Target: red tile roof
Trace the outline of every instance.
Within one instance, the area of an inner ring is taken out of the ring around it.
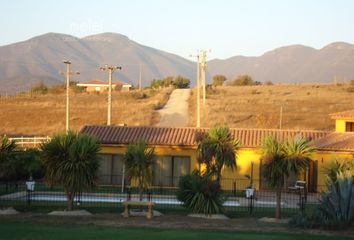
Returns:
[[[86,126],[80,131],[83,133],[95,136],[101,144],[124,144],[128,144],[141,139],[145,140],[148,144],[155,145],[180,146],[187,146],[191,147],[196,146],[196,134],[198,131],[205,132],[209,129],[185,128],[151,127],[134,126],[114,126],[92,125],[90,126]],[[298,136],[309,138],[311,140],[316,140],[324,137],[329,134],[329,132],[321,131],[307,131],[264,129],[231,129],[232,133],[235,138],[239,139],[242,147],[260,147],[264,138],[268,135],[272,135],[279,140],[284,140]]]
[[[330,115],[332,119],[341,119],[350,120],[354,120],[354,110],[351,110],[347,111],[340,112],[329,114]]]
[[[354,151],[354,132],[349,132],[341,133],[333,132],[321,138],[315,140],[311,143],[319,149],[325,150],[342,151]]]

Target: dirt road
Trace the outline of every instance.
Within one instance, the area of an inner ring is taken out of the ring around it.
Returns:
[[[166,127],[183,127],[187,126],[189,121],[188,114],[188,99],[190,95],[191,90],[189,89],[175,89],[172,93],[169,100],[165,106],[164,107],[164,108],[158,111],[160,115],[161,116],[160,121],[157,125],[157,126]]]

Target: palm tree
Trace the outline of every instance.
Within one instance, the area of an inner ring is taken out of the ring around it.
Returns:
[[[12,175],[15,174],[16,170],[14,164],[12,164],[13,160],[15,160],[15,154],[14,154],[17,147],[16,142],[14,141],[10,141],[10,139],[6,136],[0,138],[0,178],[4,178],[6,179]]]
[[[263,149],[262,160],[264,167],[264,176],[267,180],[270,187],[276,190],[276,208],[275,217],[279,219],[281,216],[281,193],[284,186],[284,182],[291,173],[298,175],[299,173],[307,168],[311,159],[310,157],[315,150],[313,147],[309,146],[309,142],[306,138],[294,139],[290,139],[283,143],[279,142],[271,136],[267,136],[264,141],[262,149]]]
[[[199,140],[197,151],[198,155],[198,159],[199,163],[206,165],[206,173],[209,174],[215,175],[218,182],[220,181],[221,177],[221,172],[224,166],[232,169],[233,171],[237,165],[236,163],[237,157],[236,151],[238,150],[240,144],[238,139],[234,139],[229,128],[225,126],[215,126],[209,130],[207,134]]]
[[[152,167],[155,162],[156,158],[155,152],[154,148],[147,147],[146,143],[142,139],[136,143],[129,144],[126,152],[124,158],[125,168],[129,176],[133,179],[137,180],[138,184],[140,202],[142,200],[143,192],[145,187],[151,182],[152,178]]]
[[[74,133],[75,132],[68,132],[67,134],[57,135],[52,138],[50,142],[41,145],[42,154],[42,158],[46,171],[45,178],[50,185],[59,184],[63,186],[67,197],[67,208],[69,211],[73,209],[73,202],[76,194],[85,190],[89,190],[93,188],[95,184],[96,175],[99,167],[99,158],[98,153],[100,149],[95,138],[87,135]]]

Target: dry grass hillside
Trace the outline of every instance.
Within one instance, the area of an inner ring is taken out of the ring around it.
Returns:
[[[210,89],[208,91],[206,105],[203,107],[201,100],[201,127],[209,127],[218,124],[226,124],[231,127],[240,128],[279,128],[280,110],[282,105],[283,112],[282,129],[306,129],[329,130],[334,129],[334,120],[330,119],[329,114],[335,112],[354,109],[354,86],[348,84],[342,85],[327,85],[303,84],[301,85],[283,85],[261,86],[246,86],[236,87],[226,86]],[[196,122],[196,89],[194,89],[189,103],[190,119],[190,126],[195,126]]]
[[[0,98],[0,134],[17,135],[52,135],[52,134],[65,131],[65,108],[66,98],[64,93],[59,94],[51,94],[28,96],[20,96],[9,98]],[[146,90],[142,92],[137,91],[127,92],[113,92],[112,99],[112,124],[118,124],[125,123],[129,125],[150,125],[154,124],[159,120],[159,116],[153,111],[164,105],[168,99],[171,89],[165,89],[157,92]],[[80,130],[84,125],[91,124],[106,124],[107,114],[107,93],[95,94],[97,93],[75,93],[71,92],[71,111],[70,122],[72,130]]]

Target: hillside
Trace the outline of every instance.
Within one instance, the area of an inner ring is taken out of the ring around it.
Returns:
[[[80,75],[72,78],[76,81],[86,81],[94,79],[108,79],[107,73],[99,71],[99,66],[106,64],[111,64],[121,66],[123,70],[115,72],[113,77],[129,83],[138,84],[140,65],[142,65],[142,79],[143,85],[148,85],[153,78],[162,78],[168,75],[174,76],[181,74],[189,78],[194,77],[194,64],[186,59],[160,50],[155,49],[139,44],[120,34],[112,33],[104,33],[85,37],[80,39],[69,35],[54,33],[50,33],[32,38],[26,41],[0,47],[0,80],[1,86],[0,93],[17,91],[27,89],[42,80],[47,85],[54,85],[64,81],[64,77],[59,74],[59,70],[64,70],[65,66],[62,62],[63,59],[68,59],[72,61],[72,70],[80,72]]]
[[[248,57],[238,56],[223,60],[213,60],[209,62],[209,72],[213,75],[221,73],[232,79],[236,76],[243,74],[249,74],[257,81],[265,82],[266,81],[271,81],[275,83],[326,83],[333,82],[335,75],[341,80],[349,80],[354,79],[354,45],[341,42],[337,42],[328,45],[318,50],[316,49],[301,45],[294,45],[278,48],[272,51],[267,52],[261,56],[257,57]]]
[[[63,82],[65,78],[58,73],[66,68],[61,60],[69,58],[72,62],[72,70],[79,71],[80,75],[72,78],[76,81],[88,81],[96,78],[101,79],[108,79],[107,73],[99,71],[99,65],[110,64],[122,66],[122,70],[114,73],[114,78],[136,85],[138,84],[140,64],[142,68],[142,79],[144,85],[148,85],[153,78],[158,79],[170,75],[182,75],[191,79],[193,87],[195,83],[196,67],[194,62],[182,57],[157,49],[145,46],[130,39],[126,36],[116,33],[105,33],[79,38],[70,35],[55,33],[47,33],[24,41],[0,47],[0,94],[13,93],[27,89],[41,81],[49,85],[55,85]],[[224,60],[215,59],[208,62],[207,80],[211,82],[211,76],[218,74],[224,74],[230,79],[241,74],[248,74],[258,81],[271,81],[277,83],[293,83],[308,82],[327,83],[332,81],[335,75],[340,80],[347,80],[354,79],[354,45],[337,41],[317,50],[313,48],[301,45],[293,45],[282,47],[269,51],[258,57],[235,56]]]
[[[350,110],[354,108],[354,86],[345,85],[305,84],[262,86],[220,87],[208,91],[206,105],[201,107],[201,127],[210,127],[216,124],[225,124],[231,127],[238,128],[279,128],[280,116],[280,109],[282,106],[282,129],[289,129],[334,130],[335,124],[328,114],[341,111]],[[194,94],[191,98],[189,107],[190,115],[190,126],[195,126],[196,122],[196,92],[194,88]]]
[[[0,97],[0,123],[0,135],[51,135],[56,133],[65,131],[65,117],[66,95],[63,93],[59,94],[53,94],[26,96],[8,97]],[[159,117],[154,110],[164,105],[167,102],[171,89],[165,89],[157,92],[147,91],[142,93],[137,91],[129,92],[113,92],[112,97],[112,124],[127,124],[131,126],[140,125],[152,125],[158,122]],[[85,125],[92,124],[106,124],[107,118],[107,93],[98,94],[96,93],[75,93],[71,92],[70,113],[70,119],[71,129],[78,131]]]

